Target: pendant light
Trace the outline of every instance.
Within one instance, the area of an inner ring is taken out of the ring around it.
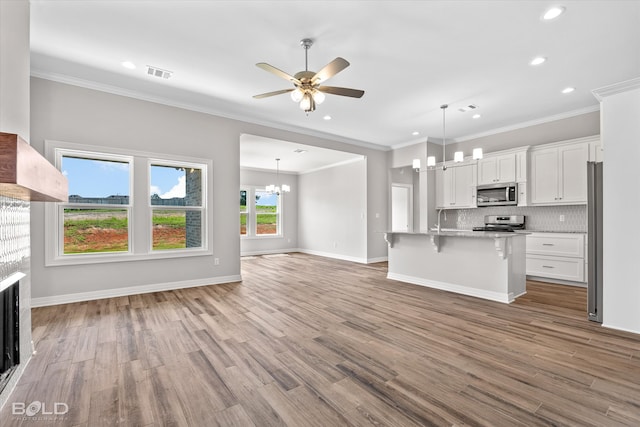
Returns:
[[[440,107],[443,113],[442,120],[442,138],[443,144],[442,153],[442,170],[447,170],[446,161],[446,109],[448,108],[448,104],[442,104]],[[456,151],[454,155],[453,163],[464,162],[464,151]],[[474,148],[472,157],[475,161],[483,158],[483,152],[482,148]],[[432,168],[436,166],[436,156],[427,156],[427,168]],[[413,159],[413,167],[416,172],[420,172],[420,159]]]
[[[281,181],[279,181],[279,164],[280,158],[276,158],[277,167],[276,184],[273,184],[266,186],[266,191],[272,194],[275,194],[280,195],[282,189],[282,192],[290,192],[290,186],[286,184],[282,184],[282,188],[277,184]]]

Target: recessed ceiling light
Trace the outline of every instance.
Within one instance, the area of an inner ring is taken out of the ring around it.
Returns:
[[[122,66],[128,69],[134,69],[136,68],[135,64],[130,61],[125,61],[121,63]]]
[[[530,65],[536,66],[541,64],[545,62],[546,61],[546,57],[535,57],[535,58],[531,60]]]
[[[475,114],[471,117],[474,119],[477,119],[481,117],[481,115],[479,114]]]
[[[326,115],[322,118],[327,121],[332,119],[333,118],[329,115]]]
[[[562,90],[562,92],[563,94],[567,94],[572,92],[576,89],[573,87],[568,87]]]
[[[411,133],[413,134],[411,135],[416,136],[420,134],[418,131],[415,131]]]
[[[545,20],[552,20],[556,18],[562,14],[565,10],[565,8],[561,6],[554,6],[546,11],[542,18]]]
[[[293,151],[295,152],[294,153],[298,154],[302,154],[308,151],[304,149],[297,149]]]

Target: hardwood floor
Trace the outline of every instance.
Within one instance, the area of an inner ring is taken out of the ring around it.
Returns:
[[[530,283],[527,296],[507,305],[386,280],[386,264],[363,265],[300,254],[281,257],[258,257],[242,261],[243,282],[33,309],[33,329],[37,352],[0,415],[3,426],[29,425],[100,426],[331,426],[535,426],[550,425],[607,426],[640,424],[640,336],[609,330],[586,320],[585,289]],[[69,410],[54,420],[12,416],[12,403],[41,401],[49,411],[55,402],[67,403]]]

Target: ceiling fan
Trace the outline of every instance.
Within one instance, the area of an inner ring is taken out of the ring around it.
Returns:
[[[308,113],[314,111],[317,104],[321,104],[325,98],[325,93],[356,98],[360,98],[364,95],[364,91],[355,89],[320,85],[324,82],[350,65],[348,61],[340,57],[337,57],[318,72],[308,71],[308,51],[313,44],[313,40],[306,38],[300,41],[301,46],[305,49],[305,70],[298,72],[292,76],[269,64],[263,62],[255,64],[260,68],[272,73],[293,83],[294,88],[280,90],[261,94],[252,97],[259,99],[291,92],[291,97],[294,102],[298,102],[301,109]]]

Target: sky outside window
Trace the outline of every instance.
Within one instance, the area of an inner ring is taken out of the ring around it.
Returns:
[[[63,156],[61,168],[63,174],[67,177],[69,184],[69,195],[78,195],[87,198],[105,198],[114,195],[129,196],[130,167],[129,163],[112,161],[70,157]]]
[[[181,198],[185,198],[186,188],[186,172],[184,168],[178,168],[169,166],[153,165],[151,167],[151,181],[150,194],[152,195],[157,194],[161,199]]]
[[[63,156],[61,168],[63,174],[69,179],[69,195],[77,195],[87,198],[104,198],[114,195],[129,196],[130,167],[129,163],[123,162],[101,160],[70,157]],[[185,171],[174,167],[158,166],[154,165],[151,169],[151,183],[150,190],[151,194],[157,194],[164,199],[185,196]]]

